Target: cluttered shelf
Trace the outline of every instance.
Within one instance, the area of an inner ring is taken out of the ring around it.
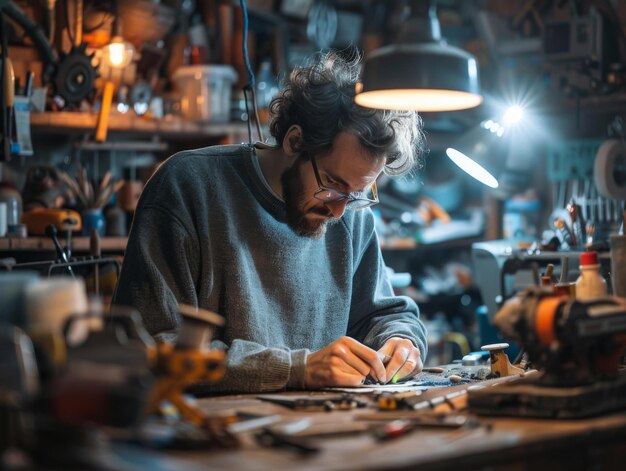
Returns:
[[[425,250],[449,248],[469,247],[474,242],[478,242],[484,239],[475,238],[470,239],[462,239],[454,240],[433,244],[421,244],[417,243],[412,239],[399,239],[387,241],[381,244],[381,249],[393,251],[410,250],[417,250],[421,249]],[[51,239],[46,237],[30,237],[26,238],[0,238],[0,251],[26,250],[26,251],[49,250],[55,250],[54,245]],[[127,237],[103,237],[101,240],[101,249],[106,252],[122,252],[126,249]],[[72,240],[72,249],[75,251],[89,251],[89,237],[74,237]]]
[[[165,119],[153,119],[137,116],[131,113],[126,114],[112,113],[109,117],[108,128],[110,132],[138,134],[156,134],[162,137],[175,138],[185,138],[197,136],[214,137],[237,135],[247,132],[246,124],[242,122],[220,123],[200,123],[172,117]],[[94,131],[96,127],[97,113],[73,112],[42,112],[31,114],[31,128],[37,132],[56,132],[60,130],[79,133]]]
[[[0,251],[32,251],[47,250],[54,251],[55,247],[53,242],[50,238],[44,237],[30,237],[26,238],[0,238]],[[100,239],[100,247],[102,252],[117,253],[123,253],[126,247],[127,241],[127,237],[104,237]],[[90,237],[74,237],[71,241],[72,250],[75,252],[88,252],[90,249]]]

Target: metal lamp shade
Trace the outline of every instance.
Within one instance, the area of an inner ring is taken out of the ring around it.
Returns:
[[[477,62],[472,55],[458,48],[435,42],[436,43],[398,44],[386,46],[375,51],[365,60],[362,72],[362,83],[358,85],[355,101],[360,106],[379,109],[412,110],[423,112],[436,112],[466,109],[478,106],[482,101],[480,91]]]

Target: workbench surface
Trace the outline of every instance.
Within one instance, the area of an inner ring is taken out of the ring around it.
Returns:
[[[301,455],[289,449],[259,447],[251,435],[240,435],[241,445],[238,449],[214,449],[198,451],[169,451],[158,460],[160,469],[274,470],[279,469],[321,470],[426,469],[454,469],[551,470],[626,469],[626,411],[583,420],[549,420],[468,416],[475,425],[454,429],[419,428],[401,437],[386,441],[377,441],[371,433],[358,433],[319,438],[308,438],[309,442],[319,446],[320,452],[308,455]],[[375,408],[324,412],[306,412],[294,411],[279,405],[261,401],[250,395],[208,398],[199,400],[200,407],[208,413],[230,410],[268,415],[279,414],[287,421],[307,417],[323,429],[338,429],[355,420],[361,414],[376,412]],[[308,393],[314,396],[325,393]],[[281,393],[287,395],[304,393]]]

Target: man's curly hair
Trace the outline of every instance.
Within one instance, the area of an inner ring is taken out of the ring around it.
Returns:
[[[281,145],[288,130],[294,123],[302,128],[302,137],[298,150],[305,158],[316,155],[322,155],[330,151],[335,137],[341,132],[348,132],[357,136],[361,144],[375,157],[386,157],[384,172],[389,175],[400,175],[420,165],[425,141],[420,118],[416,112],[381,110],[365,108],[354,104],[355,86],[359,82],[360,56],[348,61],[333,51],[320,55],[311,66],[295,68],[285,80],[282,91],[270,104],[270,132],[276,141],[277,145]]]

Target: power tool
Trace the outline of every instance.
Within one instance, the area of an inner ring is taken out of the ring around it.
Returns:
[[[613,297],[604,297],[586,301],[580,301],[564,296],[555,296],[550,289],[531,287],[507,301],[494,317],[494,324],[506,338],[519,342],[526,351],[533,367],[540,370],[540,374],[500,386],[469,393],[469,405],[477,412],[492,415],[512,415],[545,417],[578,418],[626,407],[626,375],[621,363],[626,344],[626,301]]]

